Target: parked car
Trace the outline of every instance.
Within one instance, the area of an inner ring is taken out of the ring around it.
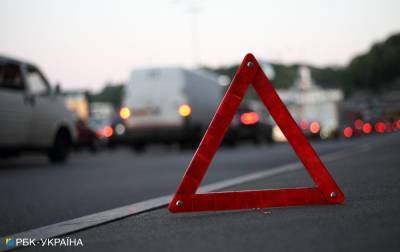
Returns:
[[[66,108],[62,97],[55,90],[51,88],[48,82],[42,73],[35,65],[21,61],[5,57],[0,57],[0,152],[2,157],[16,155],[23,151],[37,151],[46,153],[51,161],[56,162],[61,162],[67,159],[72,144],[76,137],[76,132],[73,115]]]
[[[110,140],[110,144],[121,143],[132,145],[136,150],[140,151],[144,149],[147,144],[154,143],[178,143],[182,146],[193,146],[198,144],[205,130],[208,126],[214,114],[221,99],[221,88],[215,76],[207,72],[194,71],[181,68],[150,68],[150,69],[133,70],[124,91],[123,106],[118,113],[122,122],[114,125],[114,131],[116,132]]]

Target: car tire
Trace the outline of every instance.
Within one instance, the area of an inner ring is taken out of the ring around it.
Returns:
[[[69,132],[66,130],[60,130],[56,135],[56,136],[54,140],[53,145],[48,151],[48,156],[49,160],[53,163],[62,163],[66,161],[69,155],[71,148],[71,138]]]

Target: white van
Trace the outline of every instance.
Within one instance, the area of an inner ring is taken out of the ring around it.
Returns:
[[[31,64],[0,56],[0,157],[4,157],[16,155],[23,151],[37,151],[46,152],[50,160],[54,162],[61,162],[66,160],[71,146],[76,136],[75,120],[71,112],[67,110],[64,104],[63,98],[52,91],[49,83],[37,67]]]
[[[195,71],[176,67],[178,68],[153,68],[136,70],[132,71],[129,81],[125,87],[123,100],[120,115],[121,122],[115,125],[115,137],[111,140],[131,144],[138,151],[143,150],[144,146],[153,142],[170,143],[177,142],[183,145],[196,145],[202,137],[202,133],[206,130],[221,99],[221,87],[218,82],[216,76],[211,73],[199,70]]]

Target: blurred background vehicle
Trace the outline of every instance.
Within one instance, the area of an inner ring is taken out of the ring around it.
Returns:
[[[89,119],[88,126],[95,134],[97,147],[102,147],[107,145],[109,138],[113,136],[114,132],[112,126],[113,119],[116,114],[115,109],[113,105],[107,102],[92,102],[90,105],[90,115]]]
[[[326,139],[330,139],[339,137],[340,125],[340,103],[344,98],[342,91],[338,89],[323,89],[316,84],[312,78],[310,68],[301,65],[298,69],[298,76],[291,88],[284,90],[278,90],[279,95],[298,124],[306,136],[311,138]],[[279,128],[275,125],[274,132],[274,139],[277,141],[285,141],[285,139]]]
[[[168,144],[179,143],[181,147],[192,147],[198,144],[214,113],[221,98],[221,88],[215,75],[203,70],[194,71],[181,68],[151,68],[132,71],[130,78],[125,88],[124,96],[122,102],[122,106],[119,113],[121,123],[115,124],[113,130],[120,133],[114,135],[110,140],[111,144],[121,143],[131,145],[136,151],[142,151],[149,143],[163,143]]]
[[[88,124],[90,128],[94,130],[100,138],[101,137],[107,137],[106,135],[102,134],[102,132],[106,127],[110,127],[112,124],[113,119],[116,115],[115,110],[112,104],[105,102],[92,102],[90,105],[90,115]]]
[[[67,159],[70,149],[76,138],[75,120],[72,114],[67,110],[59,93],[59,88],[53,89],[39,69],[35,65],[6,57],[0,57],[0,116],[1,120],[0,129],[0,142],[1,156],[8,156],[17,155],[23,151],[33,151],[46,152],[51,162],[62,162]]]
[[[384,92],[377,93],[373,96],[365,92],[360,92],[345,101],[342,105],[342,111],[341,115],[342,119],[342,134],[344,138],[349,139],[356,137],[365,136],[373,134],[381,134],[394,132],[400,130],[400,122],[398,118],[400,118],[400,89],[391,89]]]
[[[90,151],[95,152],[98,150],[99,146],[99,142],[100,140],[98,136],[94,130],[88,126],[88,124],[83,121],[84,120],[78,119],[76,122],[76,127],[78,134],[77,140],[74,146],[75,146],[76,151],[84,147],[87,147]]]
[[[267,111],[262,103],[258,101],[254,100],[244,100],[241,104],[232,121],[228,129],[228,131],[224,139],[224,142],[231,146],[234,146],[239,143],[248,141],[252,142],[257,145],[264,143],[272,143],[272,132],[273,122]]]
[[[75,125],[77,132],[77,138],[74,144],[75,150],[79,150],[86,147],[93,152],[97,150],[99,140],[97,136],[95,131],[89,126],[90,110],[91,105],[86,91],[69,90],[71,91],[64,91],[63,95],[66,107],[74,114],[76,118]]]
[[[78,150],[83,148],[87,148],[93,152],[97,151],[98,149],[107,145],[108,144],[108,140],[114,133],[112,126],[113,120],[116,114],[114,106],[109,102],[95,102],[91,101],[91,97],[88,91],[68,90],[70,91],[63,92],[65,103],[69,110],[73,112],[77,117],[76,126],[78,133],[78,138],[75,144],[75,149]]]

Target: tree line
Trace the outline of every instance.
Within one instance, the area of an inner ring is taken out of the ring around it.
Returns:
[[[346,96],[350,96],[357,91],[364,91],[372,93],[377,93],[394,88],[400,88],[400,32],[391,36],[384,41],[373,44],[369,51],[363,54],[354,57],[347,66],[324,67],[320,67],[308,65],[314,80],[318,85],[324,88],[338,88],[343,90]],[[273,67],[275,72],[275,77],[272,82],[277,89],[287,89],[292,85],[297,77],[297,71],[300,64],[294,64],[288,65],[270,62]],[[120,106],[123,93],[123,83],[108,83],[100,93],[90,95],[90,101],[96,101],[109,102],[118,107]],[[230,66],[214,68],[204,67],[205,69],[210,70],[218,74],[226,75],[232,79],[238,68],[238,63]]]

